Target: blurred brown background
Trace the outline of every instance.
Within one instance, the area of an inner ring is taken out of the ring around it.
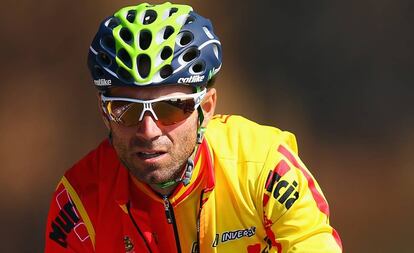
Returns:
[[[414,125],[413,65],[414,49],[414,2],[401,0],[302,1],[298,0],[238,1],[188,1],[199,13],[210,18],[223,43],[224,65],[217,81],[219,92],[219,113],[240,114],[264,124],[274,125],[297,134],[301,157],[319,181],[331,206],[331,221],[342,237],[345,252],[411,252],[414,200],[412,186],[414,182],[413,157]],[[82,1],[22,0],[2,3],[0,19],[2,60],[0,64],[1,88],[0,111],[1,157],[0,184],[1,209],[0,252],[42,252],[45,221],[52,192],[62,173],[107,135],[98,113],[94,91],[86,66],[86,60],[89,44],[101,20],[123,6],[138,3],[133,1]]]

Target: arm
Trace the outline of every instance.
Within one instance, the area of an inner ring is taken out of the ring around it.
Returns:
[[[261,196],[263,196],[263,221],[268,239],[272,249],[277,249],[277,253],[338,253],[342,252],[341,240],[336,232],[329,224],[329,208],[320,188],[316,181],[300,160],[296,154],[283,145],[279,145],[276,149],[274,154],[269,154],[270,157],[266,163],[264,172],[261,179],[265,186],[262,189]]]
[[[93,244],[91,238],[94,239],[94,232],[88,217],[85,214],[83,206],[78,196],[69,183],[64,177],[56,189],[52,199],[47,220],[45,239],[45,253],[84,253],[94,252]]]

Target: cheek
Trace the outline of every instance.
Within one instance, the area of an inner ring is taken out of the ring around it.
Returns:
[[[167,134],[172,141],[172,142],[176,143],[180,143],[182,145],[192,145],[196,143],[197,130],[198,126],[198,121],[197,114],[195,114],[190,117],[181,123],[175,125],[175,126],[168,130],[168,134]]]
[[[115,146],[115,144],[120,145],[118,144],[125,145],[129,142],[129,141],[135,134],[135,129],[131,128],[121,127],[123,126],[116,125],[113,123],[111,123],[110,128],[111,134],[112,132],[112,137],[114,144]]]

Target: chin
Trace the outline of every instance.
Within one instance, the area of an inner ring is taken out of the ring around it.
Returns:
[[[175,178],[174,175],[167,175],[158,170],[149,170],[151,171],[146,170],[147,173],[144,174],[140,173],[139,174],[133,173],[139,180],[145,183],[150,184],[158,184],[163,183],[170,180]]]
[[[128,166],[129,169],[135,177],[139,180],[144,183],[151,184],[158,184],[163,183],[170,180],[178,178],[180,176],[181,166],[178,167],[173,165],[167,165],[163,163],[151,164],[152,165],[136,164],[136,163],[132,166]]]

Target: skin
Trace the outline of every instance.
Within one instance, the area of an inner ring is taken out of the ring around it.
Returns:
[[[168,195],[174,190],[177,185],[162,189],[156,185],[172,179],[176,179],[181,176],[186,164],[187,160],[192,154],[195,148],[196,142],[196,136],[198,125],[198,114],[197,110],[192,113],[190,117],[173,125],[165,126],[154,119],[151,113],[147,112],[137,126],[126,127],[108,119],[100,106],[106,127],[112,132],[112,143],[122,163],[129,169],[131,174],[139,180],[147,184],[155,191],[163,195]],[[170,85],[172,86],[154,87],[117,87],[110,90],[110,96],[125,97],[147,100],[166,96],[192,93],[192,88],[181,85]],[[203,124],[205,127],[213,115],[216,104],[216,90],[212,87],[208,91],[201,104],[205,118]],[[157,153],[156,157],[143,156],[142,152],[149,153]]]

